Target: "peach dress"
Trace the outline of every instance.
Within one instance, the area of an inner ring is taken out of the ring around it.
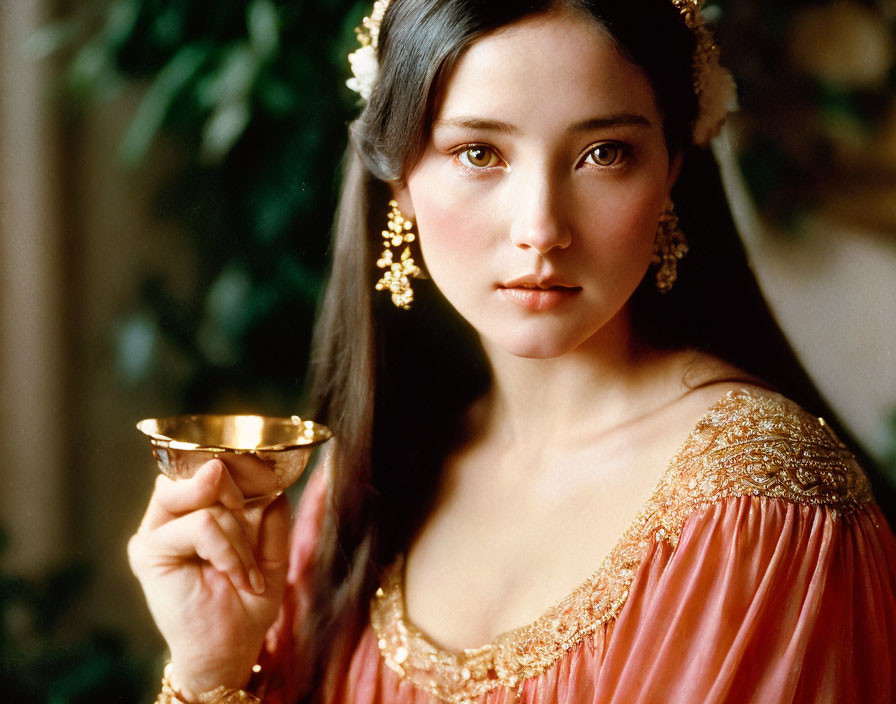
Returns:
[[[668,467],[656,489],[592,577],[530,625],[508,632],[479,648],[457,652],[444,651],[410,621],[404,609],[402,560],[388,569],[370,607],[370,620],[343,672],[330,673],[328,688],[315,699],[326,704],[510,704],[779,702],[896,703],[896,541],[872,497],[866,477],[826,424],[775,393],[741,390],[728,393],[703,416]],[[269,704],[291,704],[296,700],[290,674],[294,653],[291,625],[308,606],[305,592],[316,533],[324,510],[326,485],[319,471],[305,491],[295,529],[288,592],[281,615],[269,635],[256,691]]]

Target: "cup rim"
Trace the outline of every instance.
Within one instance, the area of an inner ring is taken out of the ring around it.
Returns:
[[[311,420],[305,420],[296,415],[288,417],[266,416],[255,414],[224,414],[201,413],[175,415],[156,418],[145,418],[136,423],[136,428],[148,437],[154,446],[182,450],[217,452],[229,452],[237,454],[264,452],[278,452],[315,447],[331,439],[333,435],[332,431],[326,426]],[[304,428],[311,431],[312,437],[308,439],[297,437],[295,442],[290,442],[250,447],[241,447],[225,444],[212,445],[177,439],[174,435],[163,432],[166,428],[178,424],[184,424],[205,419],[227,419],[230,418],[245,418],[260,419],[265,422]]]

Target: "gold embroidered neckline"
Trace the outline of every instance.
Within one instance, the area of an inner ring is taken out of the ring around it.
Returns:
[[[701,506],[732,496],[751,495],[781,498],[799,503],[829,505],[837,515],[849,512],[872,499],[866,479],[846,449],[824,423],[781,396],[740,389],[728,392],[701,417],[678,452],[673,456],[652,494],[592,575],[534,622],[499,635],[492,643],[459,652],[441,649],[407,617],[404,596],[404,560],[399,558],[386,572],[381,586],[372,601],[370,618],[385,663],[400,676],[448,703],[464,704],[497,687],[517,687],[523,680],[541,674],[571,649],[617,615],[626,601],[632,581],[651,541],[666,541],[675,546],[685,519]]]

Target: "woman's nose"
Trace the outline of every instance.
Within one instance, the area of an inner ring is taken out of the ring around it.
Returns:
[[[533,249],[543,255],[554,249],[566,249],[571,243],[571,233],[556,185],[551,183],[550,179],[544,178],[527,188],[521,189],[518,200],[512,204],[514,211],[510,234],[512,243],[518,247],[525,249]]]

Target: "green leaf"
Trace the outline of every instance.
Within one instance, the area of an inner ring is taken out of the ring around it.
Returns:
[[[138,311],[127,318],[119,327],[115,334],[116,346],[116,368],[119,375],[126,383],[133,385],[147,378],[155,358],[159,335],[158,327],[154,318],[144,311]]]
[[[278,11],[270,0],[254,0],[249,5],[247,11],[247,21],[250,43],[259,56],[266,59],[275,53],[279,45],[280,37],[279,30],[280,20]]]
[[[246,271],[238,265],[232,265],[223,270],[209,290],[205,302],[204,314],[198,331],[197,338],[200,351],[211,364],[218,366],[228,366],[236,363],[240,359],[242,352],[239,338],[245,328],[250,317],[251,299],[253,294],[252,283]]]
[[[61,21],[44,26],[31,34],[24,43],[24,51],[33,59],[38,60],[46,58],[57,51],[72,44],[83,28],[81,22],[75,21]]]
[[[248,102],[244,100],[238,100],[218,106],[215,110],[206,124],[202,133],[201,156],[202,162],[208,164],[219,162],[230,150],[243,134],[251,118],[251,112]]]
[[[259,57],[252,47],[242,42],[228,48],[220,61],[218,70],[212,75],[211,79],[203,89],[202,102],[210,107],[243,99],[251,92],[261,64]]]
[[[98,93],[98,87],[114,74],[114,69],[109,60],[109,55],[104,46],[99,41],[93,41],[86,44],[81,50],[77,52],[67,72],[66,79],[70,89],[76,95],[83,98]]]
[[[119,156],[126,164],[136,164],[143,159],[154,137],[162,125],[177,94],[194,75],[209,55],[209,48],[202,43],[185,46],[169,61],[155,79],[144,97],[120,147]]]
[[[107,9],[107,20],[103,28],[101,35],[106,43],[118,47],[125,43],[133,33],[140,15],[141,7],[141,0],[117,0]]]

